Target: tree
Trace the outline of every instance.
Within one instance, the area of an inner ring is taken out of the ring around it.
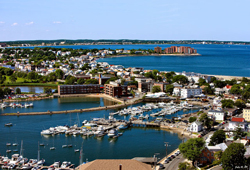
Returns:
[[[16,88],[16,94],[21,94],[21,89],[20,88]]]
[[[50,94],[51,92],[52,94],[52,89],[48,87],[44,87],[44,93]]]
[[[174,87],[174,86],[170,84],[171,85],[166,85],[166,93],[170,93],[168,94],[172,95]]]
[[[31,80],[36,79],[36,76],[37,72],[36,74],[33,70],[32,72],[29,72],[27,76],[27,78]]]
[[[238,167],[240,167],[246,165],[246,163],[244,155],[246,150],[243,144],[239,143],[233,143],[228,146],[228,147],[224,152],[222,155],[221,162],[222,162],[222,166],[225,170],[232,169],[236,169],[238,165]]]
[[[190,117],[189,119],[189,123],[195,122],[197,119],[197,117]]]
[[[236,84],[232,86],[230,90],[230,93],[233,94],[241,94],[242,93],[241,86]]]
[[[215,80],[214,83],[215,87],[222,88],[226,86],[226,82],[218,80]]]
[[[64,74],[64,73],[61,69],[57,69],[55,72],[56,76],[58,79],[62,79]]]
[[[77,84],[84,84],[85,80],[83,78],[79,78],[77,81]]]
[[[210,141],[209,145],[212,146],[216,146],[214,145],[219,144],[223,142],[225,142],[223,141],[227,138],[226,137],[224,130],[217,130],[212,136],[210,140]]]
[[[237,99],[234,104],[235,106],[241,109],[245,108],[246,106],[246,105],[244,101],[240,99]]]
[[[244,92],[243,92],[242,97],[246,102],[249,98],[250,100],[250,92],[246,91]]]
[[[9,78],[12,83],[16,82],[17,79],[15,75],[11,75]]]
[[[234,133],[234,140],[240,139],[246,136],[248,134],[246,133],[239,127],[237,127],[236,131]]]
[[[183,143],[179,145],[179,149],[183,155],[183,156],[189,160],[191,160],[193,165],[194,165],[194,161],[198,159],[196,158],[199,158],[201,154],[204,147],[205,143],[203,139],[204,138],[192,138],[190,139],[184,143]]]
[[[161,92],[161,90],[160,86],[153,86],[152,91],[152,93]]]
[[[72,76],[68,76],[66,79],[65,84],[67,84],[71,85],[75,83],[77,79],[76,78]]]
[[[212,120],[208,117],[206,113],[202,113],[200,117],[199,116],[199,121],[203,123],[203,126],[206,126],[208,130],[209,129],[211,128],[211,123],[212,125],[213,120]]]
[[[212,86],[209,85],[207,86],[203,89],[204,94],[208,94],[213,95],[215,90],[210,87]]]
[[[202,78],[199,78],[198,82],[199,86],[201,86],[205,84],[206,84],[206,80]]]
[[[90,79],[86,80],[84,84],[98,84],[99,83],[97,79]]]
[[[185,76],[181,75],[177,75],[173,77],[173,81],[183,85],[188,83],[188,78]]]
[[[227,99],[223,99],[225,100],[221,100],[222,106],[224,108],[233,108],[234,104],[233,100]]]
[[[3,99],[4,97],[4,90],[3,92],[2,88],[0,88],[0,98]]]
[[[11,94],[11,89],[7,87],[5,87],[3,91],[5,95],[7,95]]]
[[[5,74],[5,75],[9,76],[13,74],[13,70],[9,68],[5,68],[4,72]]]
[[[195,167],[189,166],[191,165],[187,162],[181,162],[180,164],[179,162],[178,169],[179,170],[195,170]]]

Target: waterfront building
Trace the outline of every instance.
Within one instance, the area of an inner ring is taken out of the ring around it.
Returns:
[[[158,46],[154,48],[154,51],[157,53],[162,53],[162,48]]]
[[[224,121],[225,119],[225,112],[217,110],[209,110],[208,113],[208,115],[210,115],[214,121]]]
[[[197,52],[197,50],[193,48],[184,46],[170,46],[172,47],[165,48],[164,51],[166,54],[178,53],[183,54],[196,54]],[[155,49],[157,48],[156,46]]]
[[[201,95],[202,93],[202,89],[199,87],[185,87],[180,89],[180,94],[181,98],[189,98]]]
[[[100,93],[100,85],[96,84],[85,84],[83,85],[62,85],[58,86],[58,93],[59,95],[74,94],[79,94],[96,93]]]
[[[243,109],[243,117],[246,121],[250,121],[250,107],[247,107]]]
[[[135,77],[135,81],[139,82],[138,83],[138,91],[141,92],[149,92],[151,91],[154,84],[154,82],[152,78],[141,77],[137,77],[136,79]]]
[[[98,159],[93,161],[85,163],[77,167],[76,170],[152,170],[152,169],[151,165],[143,163],[139,161],[132,159]]]
[[[203,127],[201,122],[197,121],[194,122],[190,125],[189,130],[191,132],[198,132],[202,131]]]
[[[113,97],[116,97],[127,96],[127,86],[125,85],[121,85],[120,83],[112,82],[111,80],[110,84],[105,84],[104,87],[104,93]]]

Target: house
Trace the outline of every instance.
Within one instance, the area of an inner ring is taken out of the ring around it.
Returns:
[[[201,95],[202,93],[202,89],[199,87],[185,87],[181,89],[181,98],[189,98]]]
[[[200,164],[204,164],[203,165],[214,163],[213,162],[215,159],[215,155],[214,157],[215,152],[221,151],[221,148],[220,147],[216,145],[217,146],[207,146],[203,149],[201,154],[198,160],[199,165]]]
[[[189,130],[191,132],[200,132],[203,128],[202,123],[197,121],[194,122],[190,125]]]
[[[176,96],[180,96],[181,94],[181,88],[183,87],[175,87],[173,90],[173,95]]]
[[[243,109],[243,117],[246,121],[250,121],[250,107],[247,107]]]
[[[242,130],[246,131],[248,126],[247,121],[246,123],[244,118],[232,117],[231,120],[228,125],[225,129],[228,130],[235,130],[238,128],[236,127],[240,127]]]
[[[208,115],[210,115],[214,121],[224,121],[225,119],[225,112],[217,110],[209,110],[208,113]]]
[[[77,167],[76,170],[152,170],[152,169],[151,165],[143,163],[133,159],[109,159],[111,160],[105,159],[99,159],[83,164]]]

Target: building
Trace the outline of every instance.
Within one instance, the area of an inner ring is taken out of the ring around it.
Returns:
[[[152,78],[138,77],[134,79],[136,80],[135,81],[139,82],[138,83],[138,91],[141,92],[150,92],[152,88],[154,83],[153,84],[153,80]]]
[[[189,129],[190,132],[200,132],[203,128],[202,123],[198,121],[193,122],[190,126]]]
[[[162,53],[162,48],[158,46],[154,48],[154,51],[157,53]]]
[[[221,148],[218,146],[208,146],[203,149],[201,154],[198,160],[199,164],[200,164],[204,165],[213,163],[214,159],[215,161],[214,153],[218,151],[221,151]]]
[[[165,48],[164,51],[166,54],[178,53],[183,54],[196,54],[197,52],[197,50],[193,48],[189,47],[181,46],[170,46],[172,47]]]
[[[250,121],[250,107],[247,107],[243,109],[243,117],[246,121]]]
[[[238,127],[245,131],[246,131],[248,126],[247,121],[246,123],[244,118],[234,117],[232,117],[231,120],[226,128],[226,130],[236,130]]]
[[[96,84],[85,84],[83,85],[64,85],[58,86],[58,93],[59,95],[74,94],[79,94],[96,93],[100,93],[100,85]]]
[[[109,159],[111,160],[105,159],[99,159],[83,164],[77,167],[76,170],[152,170],[152,169],[151,165],[143,163],[139,161],[132,159]]]
[[[216,110],[209,110],[208,113],[208,115],[210,115],[214,121],[224,121],[225,119],[225,112]]]
[[[7,47],[7,44],[5,43],[0,43],[0,47]]]
[[[165,92],[166,90],[166,86],[170,83],[164,82],[156,82],[158,83],[154,83],[154,86],[159,86],[161,88],[161,92]]]
[[[194,88],[196,87],[184,87],[183,89],[182,87],[180,94],[182,99],[183,98],[190,98],[201,95],[202,93],[202,89],[200,87]]]
[[[127,96],[127,86],[119,84],[120,83],[110,82],[110,84],[105,84],[104,87],[104,93],[113,97],[116,97]]]

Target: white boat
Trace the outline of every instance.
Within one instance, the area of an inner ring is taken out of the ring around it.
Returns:
[[[10,153],[12,151],[10,150],[6,150],[6,153]]]
[[[118,131],[115,129],[111,129],[108,134],[108,136],[112,138],[113,137],[118,136]]]
[[[50,150],[55,150],[57,148],[53,147],[50,147]]]
[[[66,168],[70,166],[71,164],[71,162],[64,161],[61,165],[60,168]]]
[[[43,130],[41,133],[41,135],[52,135],[54,133],[52,131],[48,130]]]
[[[128,125],[126,124],[122,124],[118,126],[117,129],[124,130],[122,129],[127,129],[128,127]]]
[[[149,115],[147,113],[144,118],[147,119],[149,119]]]
[[[17,146],[19,144],[17,143],[13,143],[13,146]]]
[[[80,150],[79,149],[75,149],[74,152],[79,152]]]
[[[9,123],[5,124],[5,126],[13,126],[13,124],[12,123]]]
[[[11,146],[11,143],[6,143],[6,146]]]
[[[92,127],[96,127],[97,125],[98,124],[92,123],[87,122],[84,126]]]
[[[41,159],[43,160],[39,160],[37,163],[37,165],[43,165],[45,163],[45,159]]]
[[[104,131],[103,126],[99,126],[96,132],[93,133],[97,136],[103,136],[104,135]]]
[[[62,148],[67,148],[69,146],[65,145],[62,145]]]

